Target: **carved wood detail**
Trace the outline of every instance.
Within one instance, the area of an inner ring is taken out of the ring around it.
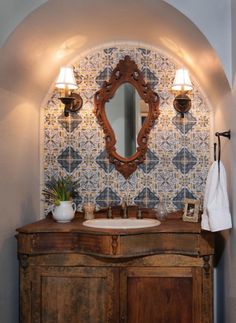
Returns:
[[[24,270],[28,268],[29,264],[29,259],[28,255],[22,254],[20,254],[19,257],[19,261],[20,265]]]
[[[118,236],[112,236],[112,254],[115,255],[117,254],[118,244]]]
[[[205,275],[208,276],[210,271],[210,267],[211,267],[209,262],[210,260],[210,256],[208,255],[203,257],[204,263],[203,267],[204,269]]]
[[[136,64],[129,56],[125,56],[124,60],[120,60],[118,64],[112,73],[109,82],[105,81],[101,89],[95,93],[94,99],[95,107],[94,112],[96,115],[98,122],[102,127],[105,135],[105,145],[109,158],[110,162],[114,164],[116,169],[127,179],[137,168],[138,164],[143,163],[146,157],[147,145],[150,132],[153,127],[155,122],[159,115],[159,96],[151,88],[150,84],[145,82],[143,75]],[[116,151],[116,140],[114,132],[107,118],[105,111],[105,104],[112,99],[117,89],[124,83],[129,83],[133,85],[138,92],[139,96],[149,105],[149,111],[144,123],[137,137],[137,150],[135,154],[128,158],[125,158],[119,155]]]
[[[89,228],[83,225],[83,219],[76,218],[72,221],[64,225],[60,225],[51,219],[44,219],[17,229],[18,253],[20,264],[20,322],[34,323],[43,322],[57,322],[57,317],[61,318],[61,322],[67,322],[69,317],[71,322],[115,323],[126,322],[176,322],[213,323],[212,309],[213,271],[214,237],[211,232],[201,232],[200,223],[185,222],[183,226],[182,217],[168,219],[159,226],[147,229],[123,230],[113,230]]]

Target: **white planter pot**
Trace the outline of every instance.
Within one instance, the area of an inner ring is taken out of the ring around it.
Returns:
[[[75,203],[74,203],[70,201],[61,201],[59,206],[54,206],[53,210],[52,211],[53,217],[56,221],[60,223],[64,223],[69,222],[74,218],[75,214],[76,207]]]

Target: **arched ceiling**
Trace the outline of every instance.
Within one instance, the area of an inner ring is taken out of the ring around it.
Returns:
[[[101,0],[97,1],[91,0],[82,1],[72,0],[52,0],[47,2],[33,12],[18,26],[5,43],[0,52],[0,87],[6,91],[21,95],[39,105],[42,101],[56,77],[60,66],[71,61],[81,53],[90,48],[102,44],[117,41],[132,41],[146,43],[161,49],[188,67],[205,92],[214,107],[228,92],[230,88],[221,64],[216,54],[205,37],[192,22],[177,10],[162,0],[133,0],[119,1]]]
[[[47,1],[48,0],[26,0],[22,1],[14,0],[1,0],[0,3],[0,47],[2,46],[5,41],[8,37],[10,35],[20,22],[22,22],[24,18],[37,8]]]

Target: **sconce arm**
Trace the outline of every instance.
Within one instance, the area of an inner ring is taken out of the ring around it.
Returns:
[[[181,114],[181,117],[184,117],[184,113],[188,112],[190,110],[191,106],[191,101],[190,97],[185,93],[187,92],[182,92],[182,93],[176,96],[173,102],[173,107],[174,105],[175,110]]]
[[[68,113],[74,113],[81,109],[82,105],[83,105],[83,101],[80,95],[76,93],[72,93],[67,97],[61,97],[59,98],[64,105],[65,105],[64,114],[66,117],[70,114]]]

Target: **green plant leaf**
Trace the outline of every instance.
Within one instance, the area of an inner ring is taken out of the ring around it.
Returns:
[[[45,199],[48,203],[52,203],[56,205],[60,205],[60,201],[69,201],[71,200],[78,195],[77,190],[77,189],[79,185],[79,181],[74,181],[71,176],[67,176],[63,178],[61,177],[52,177],[50,181],[45,184],[45,188],[42,191],[43,196],[44,194]]]

